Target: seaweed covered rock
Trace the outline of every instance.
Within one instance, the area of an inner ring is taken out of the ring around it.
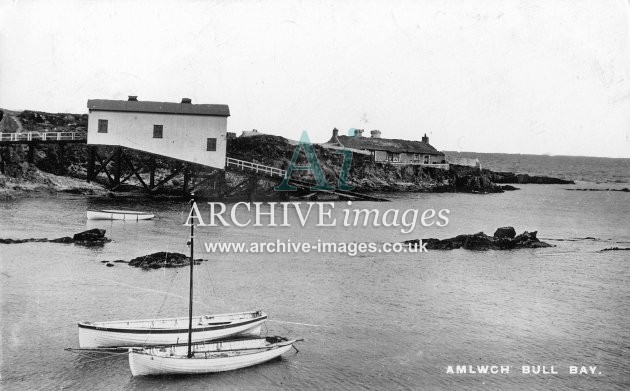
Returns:
[[[73,243],[73,241],[74,241],[72,237],[60,237],[62,238],[58,238],[49,240],[49,242],[56,243]]]
[[[96,246],[104,244],[112,240],[105,237],[106,230],[96,228],[78,233],[73,236],[73,243],[81,245],[90,246]]]
[[[48,242],[49,240],[45,238],[38,238],[18,239],[13,239],[7,238],[5,239],[0,239],[0,244],[18,244],[30,242]]]
[[[538,239],[536,231],[530,232],[527,231],[517,236],[513,227],[501,227],[496,230],[494,236],[489,236],[481,232],[473,234],[466,234],[442,240],[433,238],[425,239],[417,239],[405,241],[402,243],[411,245],[415,244],[419,245],[424,244],[425,249],[449,250],[461,248],[480,251],[491,250],[505,250],[525,248],[537,248],[551,247],[553,246]]]
[[[62,237],[54,239],[40,238],[18,239],[0,239],[0,244],[17,244],[31,242],[42,242],[74,244],[86,246],[101,246],[112,240],[106,237],[105,236],[106,230],[102,229],[92,229],[90,230],[81,232],[76,234],[72,237]]]
[[[540,241],[537,237],[537,231],[529,232],[525,231],[525,232],[517,236],[513,240],[515,246],[527,248],[551,247],[551,245]]]
[[[187,255],[179,253],[165,252],[157,252],[155,253],[135,258],[129,261],[129,266],[138,267],[146,270],[151,269],[168,268],[190,266],[189,258]],[[200,264],[205,259],[195,259],[194,264]]]
[[[514,228],[509,226],[508,227],[504,227],[498,228],[495,232],[493,236],[498,239],[506,238],[511,239],[512,239],[516,236],[516,232]]]
[[[466,249],[477,250],[486,250],[494,248],[494,243],[493,238],[486,235],[482,232],[470,235],[464,235],[464,239],[462,247]]]

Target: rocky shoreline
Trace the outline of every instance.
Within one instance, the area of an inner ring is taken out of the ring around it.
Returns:
[[[508,172],[493,172],[488,169],[487,173],[489,177],[494,183],[501,184],[575,184],[575,182],[571,180],[566,180],[558,178],[525,174],[519,174]]]
[[[478,194],[499,193],[518,189],[508,184],[542,183],[547,184],[572,184],[573,181],[556,178],[493,171],[472,167],[451,165],[449,170],[418,166],[375,163],[370,156],[354,153],[347,183],[356,191],[365,193],[372,192],[460,192]],[[128,181],[132,186],[124,185],[115,193],[108,190],[102,183],[86,183],[87,171],[87,146],[83,144],[67,145],[62,153],[54,144],[43,144],[38,146],[33,163],[27,163],[27,146],[18,145],[3,146],[0,150],[0,198],[10,198],[60,193],[101,196],[127,196],[142,192],[134,177]],[[240,137],[228,140],[228,155],[250,161],[283,169],[288,166],[296,145],[283,137],[267,135],[260,135],[252,137]],[[87,131],[87,115],[46,113],[33,111],[13,112],[3,110],[4,114],[0,123],[0,131],[8,132],[23,131]],[[257,180],[255,192],[247,186],[241,186],[248,181],[246,174],[227,172],[225,178],[229,192],[227,200],[240,200],[245,198],[274,199],[288,196],[272,190],[279,183],[263,179]],[[327,181],[332,184],[337,183],[344,157],[333,150],[315,144],[314,148]],[[180,180],[175,178],[167,182],[160,195],[173,196],[180,192]],[[293,177],[313,182],[309,172],[293,172]],[[166,158],[157,169],[168,172],[170,163]],[[294,197],[304,197],[309,193],[304,191],[287,195]],[[199,196],[203,197],[203,189],[199,189]]]
[[[6,175],[0,174],[0,199],[7,199],[44,196],[53,195],[60,193],[91,196],[107,196],[113,194],[108,189],[101,185],[96,183],[88,183],[84,179],[68,176],[57,175],[45,172],[32,165],[26,163],[22,163],[25,174],[19,177],[11,177]]]

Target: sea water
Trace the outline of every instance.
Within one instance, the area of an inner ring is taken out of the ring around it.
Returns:
[[[518,185],[519,191],[485,195],[459,194],[387,194],[390,203],[356,202],[353,207],[385,209],[450,209],[449,224],[444,227],[419,227],[410,234],[384,227],[301,227],[293,214],[290,227],[199,227],[196,238],[195,255],[209,260],[195,269],[195,314],[263,309],[270,315],[264,334],[306,339],[280,360],[233,372],[187,377],[131,378],[126,355],[74,354],[63,349],[78,346],[77,322],[155,317],[186,316],[188,309],[188,268],[143,271],[120,263],[108,268],[103,261],[126,260],[157,251],[187,252],[188,228],[182,225],[189,211],[184,203],[118,201],[68,196],[32,198],[0,203],[0,238],[57,238],[91,228],[104,228],[113,241],[100,248],[87,248],[71,244],[35,243],[1,245],[0,307],[2,343],[1,389],[173,390],[178,389],[551,389],[628,389],[630,334],[629,251],[600,251],[612,247],[630,247],[630,194],[623,192],[565,190],[574,187],[627,188],[624,174],[611,174],[612,180],[599,185],[593,177],[577,185]],[[290,253],[284,254],[204,253],[204,242],[265,242],[290,239],[295,242],[395,242],[415,238],[444,238],[482,231],[491,234],[500,226],[514,226],[517,232],[538,230],[538,237],[556,247],[507,251],[432,250],[419,254],[380,254]],[[137,222],[85,221],[85,210],[110,207],[155,211],[156,220]],[[449,374],[449,365],[510,365],[510,374]],[[553,366],[558,373],[522,374],[522,366]],[[597,366],[595,375],[569,374],[570,365]],[[348,207],[343,201],[334,210]]]

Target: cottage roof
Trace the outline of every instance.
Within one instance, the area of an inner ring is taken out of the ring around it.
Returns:
[[[339,143],[348,148],[364,150],[378,150],[396,153],[409,153],[432,154],[437,154],[442,155],[443,153],[439,152],[432,146],[430,144],[419,141],[415,141],[398,139],[391,139],[371,137],[360,137],[336,136],[336,141],[334,136],[328,143]]]
[[[142,101],[92,99],[90,99],[87,104],[89,110],[104,111],[135,112],[167,114],[192,115],[217,116],[225,117],[230,116],[229,106],[222,104],[195,104],[164,102]]]

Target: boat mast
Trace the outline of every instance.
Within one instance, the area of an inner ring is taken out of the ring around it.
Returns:
[[[193,272],[194,258],[193,254],[194,250],[194,224],[191,219],[190,245],[190,279],[189,302],[189,316],[188,339],[188,350],[187,357],[190,358],[192,357],[192,347],[191,343],[192,339],[192,324],[193,302]],[[194,208],[195,204],[194,194],[192,194],[192,205]]]

